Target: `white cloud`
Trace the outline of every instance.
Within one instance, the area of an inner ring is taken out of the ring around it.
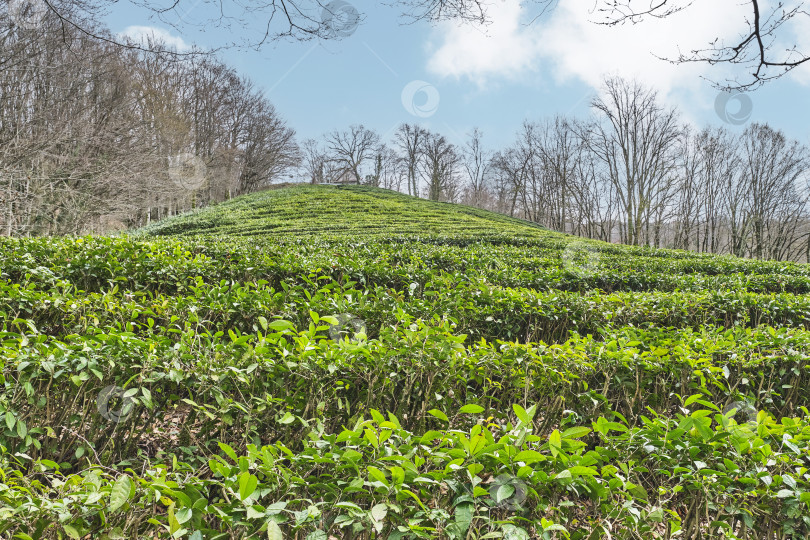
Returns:
[[[745,29],[745,16],[748,5],[737,0],[710,0],[693,4],[689,9],[664,19],[649,19],[642,23],[608,27],[594,23],[593,2],[577,1],[559,2],[551,13],[532,23],[532,2],[523,7],[520,0],[501,0],[491,8],[490,15],[493,21],[486,33],[466,25],[444,23],[438,27],[439,45],[435,47],[428,62],[428,69],[437,75],[468,79],[481,86],[500,78],[516,79],[538,70],[552,74],[558,82],[578,79],[595,88],[599,87],[605,75],[619,75],[629,78],[635,77],[667,95],[682,90],[693,91],[703,85],[700,76],[717,77],[724,68],[711,67],[703,63],[693,63],[674,65],[656,57],[677,57],[679,50],[688,54],[692,49],[708,48],[711,40],[718,36],[732,39]]]
[[[694,49],[706,49],[717,36],[731,40],[746,29],[745,18],[749,7],[736,0],[713,0],[706,2],[697,2],[687,9],[663,19],[649,19],[641,23],[609,27],[593,23],[588,7],[578,2],[562,3],[550,19],[543,24],[541,31],[546,37],[547,47],[544,52],[547,59],[553,63],[556,76],[561,78],[576,77],[595,87],[606,73],[616,74],[630,78],[634,77],[668,94],[677,88],[696,89],[701,83],[700,75],[720,79],[726,68],[712,67],[705,63],[672,64],[658,57],[676,58],[681,51],[687,55]]]
[[[126,37],[139,44],[146,45],[149,41],[162,43],[181,52],[189,50],[190,46],[179,36],[175,36],[163,28],[147,26],[129,26],[119,35]]]
[[[481,27],[469,24],[460,25],[449,22],[440,24],[436,34],[441,36],[442,42],[432,55],[428,62],[428,70],[439,75],[470,79],[482,87],[493,78],[516,78],[527,72],[536,69],[541,51],[542,40],[539,32],[531,28],[527,29],[522,26],[523,12],[519,0],[504,0],[490,7],[491,24]]]

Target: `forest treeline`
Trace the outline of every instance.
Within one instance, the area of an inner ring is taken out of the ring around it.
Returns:
[[[88,35],[89,21],[79,31],[49,12],[35,25],[21,25],[6,13],[0,23],[0,234],[14,236],[92,233],[142,225],[156,219],[258,189],[297,164],[299,158],[294,133],[253,83],[210,54],[194,53],[179,54],[164,49],[161,43],[139,43],[123,47],[120,38],[98,28]]]
[[[263,188],[288,177],[315,183],[345,182],[369,184],[431,199],[464,203],[527,219],[556,230],[608,241],[782,260],[810,261],[810,227],[807,148],[769,125],[753,123],[739,133],[718,127],[692,128],[650,88],[621,78],[608,78],[592,104],[589,119],[558,117],[524,122],[511,145],[494,151],[477,128],[455,144],[443,134],[414,123],[403,123],[389,140],[359,124],[298,143],[295,134],[258,87],[210,53],[169,51],[160,43],[140,43],[127,47],[101,27],[89,34],[49,13],[35,25],[19,25],[7,14],[0,19],[0,234],[18,236],[99,233],[145,225],[155,220]]]
[[[401,125],[390,142],[381,142],[378,135],[360,125],[326,134],[320,141],[308,140],[303,143],[304,167],[311,182],[362,182],[433,199],[464,203],[527,219],[558,231],[608,241],[764,259],[810,261],[809,172],[808,148],[768,125],[752,123],[739,133],[719,126],[696,129],[685,123],[676,109],[665,106],[656,92],[637,82],[608,77],[599,95],[591,102],[592,116],[586,120],[558,116],[538,122],[525,121],[511,145],[495,152],[486,148],[481,131],[474,129],[463,144],[453,145],[445,136],[413,124]]]

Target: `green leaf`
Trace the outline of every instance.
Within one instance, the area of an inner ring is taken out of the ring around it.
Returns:
[[[114,513],[128,501],[131,492],[132,484],[128,475],[121,475],[116,480],[111,490],[109,512]]]
[[[470,440],[469,452],[471,456],[476,456],[483,451],[486,446],[487,441],[483,433],[479,433]]]
[[[508,483],[504,483],[498,487],[495,498],[495,502],[499,503],[507,499],[512,496],[515,492],[515,488],[512,484]]]
[[[450,422],[447,416],[441,411],[437,409],[433,409],[427,412],[429,414],[446,422]]]
[[[384,520],[388,512],[386,504],[377,504],[372,508],[370,513],[372,518],[376,521],[380,522]]]
[[[283,540],[283,534],[278,524],[275,521],[271,520],[267,522],[267,536],[268,540]]]
[[[372,520],[372,524],[375,529],[378,533],[382,532],[384,526],[383,521],[387,514],[387,506],[384,504],[377,504],[371,509],[370,514]]]
[[[539,452],[532,450],[526,450],[518,453],[512,458],[513,462],[523,462],[528,465],[537,462],[541,462],[546,461],[547,457],[543,454]]]
[[[277,502],[272,504],[266,508],[266,515],[274,515],[279,513],[285,509],[287,505],[287,503],[283,501]]]
[[[546,518],[542,518],[541,521],[542,531],[556,531],[567,532],[566,528],[560,524],[556,524],[551,521],[547,520]]]
[[[626,432],[628,431],[627,427],[622,424],[616,422],[608,421],[603,417],[600,417],[598,421],[594,423],[594,429],[599,432],[605,434],[609,431],[613,431]],[[691,417],[689,420],[691,421]]]
[[[367,469],[370,477],[374,480],[382,483],[387,486],[388,484],[387,479],[385,473],[376,467],[372,466],[368,466]]]
[[[356,510],[362,510],[362,508],[358,505],[357,504],[346,501],[342,501],[335,504],[335,507],[340,508],[348,508]]]
[[[694,427],[696,430],[704,440],[710,440],[714,435],[714,431],[710,427],[710,419],[699,418],[694,420]]]
[[[176,520],[181,524],[185,523],[191,519],[193,513],[191,508],[185,507],[177,511],[175,515]]]
[[[283,320],[275,320],[268,325],[268,327],[277,332],[282,332],[286,330],[294,330],[295,328],[294,324],[289,321]]]
[[[556,458],[560,452],[561,448],[561,435],[559,431],[555,429],[549,437],[549,445],[552,456]]]
[[[531,424],[531,419],[525,409],[521,405],[517,404],[512,404],[512,408],[519,420],[525,424]]]
[[[684,402],[684,407],[687,407],[699,399],[703,398],[703,394],[695,394],[691,396]]]
[[[258,482],[257,477],[247,472],[244,472],[239,477],[239,495],[241,500],[244,501],[255,492]]]
[[[591,476],[595,476],[598,474],[596,470],[590,467],[580,466],[573,466],[568,469],[572,475],[577,476],[587,475]]]
[[[246,515],[248,519],[258,519],[263,517],[266,515],[265,512],[260,510],[262,506],[255,505],[247,507]]]
[[[566,430],[562,433],[562,439],[577,439],[585,436],[589,434],[592,430],[588,428],[584,427],[573,427]]]
[[[389,467],[392,477],[392,485],[397,486],[403,484],[405,477],[405,473],[403,468],[397,466]]]
[[[555,478],[558,479],[567,479],[572,478],[572,475],[570,471],[566,469],[557,474]]]
[[[237,456],[233,448],[226,444],[221,442],[217,442],[221,450],[229,457],[235,462],[237,462]]]
[[[69,538],[76,539],[80,539],[81,535],[78,530],[74,527],[70,525],[63,525],[63,528],[66,534]]]
[[[182,528],[180,524],[177,520],[174,513],[174,503],[171,503],[167,510],[168,518],[169,530],[172,535]]]
[[[455,520],[456,524],[462,532],[466,532],[468,530],[473,518],[473,503],[465,502],[457,505],[454,512]]]
[[[478,414],[484,411],[484,408],[478,405],[474,404],[468,404],[460,408],[459,412],[465,414]]]
[[[436,439],[440,439],[444,436],[441,432],[433,430],[429,430],[419,439],[421,443],[430,443]]]

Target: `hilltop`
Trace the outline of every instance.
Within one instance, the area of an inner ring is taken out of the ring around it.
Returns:
[[[326,186],[305,184],[246,195],[194,212],[167,219],[142,229],[141,233],[156,236],[213,234],[217,235],[277,237],[288,236],[345,236],[355,238],[366,238],[396,235],[441,236],[482,239],[506,235],[516,238],[540,238],[550,233],[544,228],[530,222],[467,206],[430,201],[383,189],[363,186]]]

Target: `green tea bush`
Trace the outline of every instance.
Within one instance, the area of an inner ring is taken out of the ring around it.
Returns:
[[[291,538],[311,540],[342,538],[789,539],[810,537],[810,302],[810,273],[806,266],[586,242],[476,209],[433,203],[369,188],[301,187],[256,194],[155,224],[128,237],[0,239],[0,538],[33,539],[92,538]]]

